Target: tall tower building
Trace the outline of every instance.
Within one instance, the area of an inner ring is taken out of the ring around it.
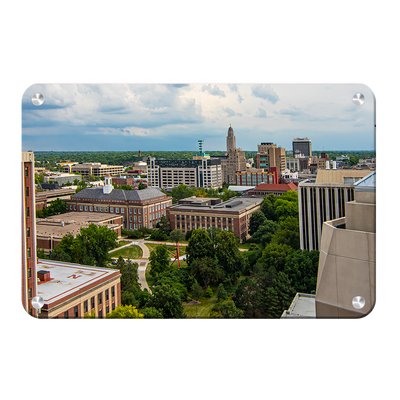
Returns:
[[[227,151],[228,153],[230,149],[235,149],[236,147],[236,140],[234,134],[233,128],[230,126],[228,130],[227,143]]]
[[[293,157],[295,157],[297,153],[298,154],[302,154],[306,157],[311,157],[312,155],[312,151],[311,140],[307,138],[296,138],[292,141],[293,149]]]
[[[36,296],[37,291],[36,242],[35,206],[34,162],[34,152],[22,152],[22,240],[22,304],[26,311],[32,316],[36,316],[36,311],[32,306],[32,298]]]

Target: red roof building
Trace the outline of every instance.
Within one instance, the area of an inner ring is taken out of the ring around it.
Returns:
[[[298,188],[294,183],[290,182],[291,183],[279,184],[261,184],[249,191],[248,195],[250,196],[254,195],[255,196],[266,196],[272,193],[273,194],[279,196],[291,190],[297,191],[299,189]]]

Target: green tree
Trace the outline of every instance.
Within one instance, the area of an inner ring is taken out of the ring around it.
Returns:
[[[146,307],[142,309],[141,310],[142,314],[143,314],[145,319],[160,319],[164,318],[163,315],[162,311],[159,310],[153,307]]]
[[[167,235],[169,235],[171,232],[171,230],[169,222],[165,216],[162,216],[159,223],[159,229],[160,233]]]
[[[240,283],[235,292],[235,303],[237,307],[244,311],[245,315],[249,317],[255,317],[259,316],[259,313],[262,306],[262,291],[260,287],[259,283],[256,278],[252,277],[245,277]]]
[[[189,240],[188,245],[186,248],[187,260],[188,265],[191,265],[194,260],[198,258],[211,257],[211,259],[214,255],[214,251],[213,244],[207,232],[201,229],[192,230],[192,234]]]
[[[248,241],[253,242],[260,243],[264,246],[271,241],[272,238],[274,234],[275,234],[279,227],[278,223],[274,221],[270,220],[265,220],[262,225],[259,226],[257,230]]]
[[[139,182],[138,186],[138,190],[141,190],[146,189],[146,185],[145,185],[141,182]]]
[[[275,200],[278,197],[271,193],[266,197],[265,198],[261,206],[261,210],[264,214],[267,219],[269,220],[276,221],[277,219],[275,212]]]
[[[94,224],[90,224],[89,227],[80,229],[80,234],[76,237],[82,249],[86,247],[89,258],[93,258],[95,261],[97,266],[102,267],[106,267],[111,261],[111,256],[108,252],[117,246],[118,233],[110,229],[106,225],[98,226]]]
[[[127,297],[124,297],[124,301],[122,301],[122,295],[126,292],[134,292],[135,288],[139,288],[138,277],[138,265],[129,260],[125,261],[120,255],[115,266],[116,269],[120,270],[121,276],[121,300],[123,304],[128,304],[135,305],[132,298],[128,294]]]
[[[191,288],[191,295],[193,299],[197,301],[200,299],[203,294],[202,288],[201,287],[197,281],[195,281]]]
[[[245,264],[245,260],[240,252],[238,248],[237,238],[233,232],[222,231],[216,235],[214,242],[215,246],[215,255],[218,261],[218,266],[219,264],[227,275],[232,277],[237,276],[240,272],[244,270]]]
[[[208,298],[211,298],[213,296],[213,292],[210,286],[207,286],[207,288],[205,292],[204,291],[204,296]]]
[[[282,315],[283,311],[281,311],[280,303],[277,290],[275,287],[267,287],[265,291],[263,302],[263,307],[265,314],[266,318],[278,318]]]
[[[293,248],[285,244],[268,243],[265,247],[260,258],[257,263],[263,267],[264,271],[268,271],[271,266],[277,271],[283,271],[285,265],[286,257],[295,250]]]
[[[261,225],[267,220],[263,212],[261,211],[256,211],[251,215],[249,223],[249,234],[252,235],[256,232]]]
[[[221,306],[219,308],[219,313],[216,317],[222,318],[226,318],[233,319],[242,318],[244,317],[244,313],[242,309],[237,308],[234,301],[233,300],[230,300],[223,302]]]
[[[176,289],[168,285],[162,284],[163,285],[155,286],[152,290],[153,296],[149,298],[148,302],[146,303],[146,307],[153,307],[161,311],[164,318],[184,318],[186,317],[179,294]]]
[[[191,272],[192,274],[198,282],[202,283],[205,289],[210,284],[216,284],[224,278],[224,273],[222,269],[217,264],[215,258],[209,257],[207,256],[202,258],[198,258],[193,261],[191,265]]]
[[[228,295],[226,290],[223,284],[221,282],[218,287],[217,297],[218,301],[225,300],[227,299]]]
[[[167,270],[169,266],[170,263],[168,249],[166,245],[158,245],[150,254],[149,260],[151,265],[150,274],[150,275],[155,276]]]
[[[130,305],[121,305],[117,307],[112,311],[112,312],[106,315],[106,318],[115,319],[126,319],[139,318],[143,318],[144,315],[140,313],[139,312],[134,306]]]
[[[284,269],[285,274],[289,277],[296,292],[309,293],[315,293],[317,280],[319,252],[315,250],[311,251],[303,250],[298,250],[287,256]]]
[[[169,236],[171,241],[175,242],[177,245],[177,243],[186,239],[186,235],[179,229],[174,229],[170,234]]]

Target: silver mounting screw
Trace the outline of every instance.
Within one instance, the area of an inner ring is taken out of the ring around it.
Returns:
[[[356,93],[353,97],[352,99],[353,103],[359,106],[363,104],[365,100],[365,99],[364,95],[360,93]]]
[[[361,309],[363,308],[365,304],[365,300],[364,298],[360,296],[357,296],[353,298],[352,303],[353,307],[357,309]]]
[[[32,97],[32,102],[35,106],[39,106],[43,104],[44,100],[44,98],[42,94],[40,93],[35,93]]]
[[[35,296],[32,300],[32,305],[36,310],[40,310],[43,306],[44,305],[44,301],[42,297],[38,296]]]

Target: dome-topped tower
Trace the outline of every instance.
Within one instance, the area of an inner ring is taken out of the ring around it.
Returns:
[[[233,127],[232,129],[231,124],[228,130],[227,143],[227,150],[228,152],[231,148],[232,149],[236,148],[236,140],[234,134]]]
[[[103,188],[103,193],[105,194],[109,194],[113,190],[112,179],[109,173],[107,173],[105,177],[105,184]]]

